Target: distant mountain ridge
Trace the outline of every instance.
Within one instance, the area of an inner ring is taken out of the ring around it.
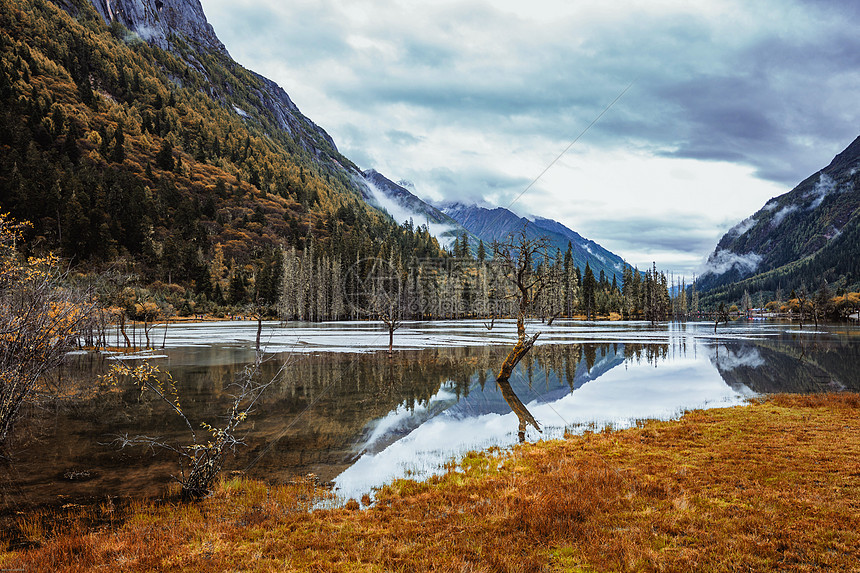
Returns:
[[[375,170],[370,169],[363,172],[362,180],[357,183],[364,188],[363,197],[368,203],[388,212],[399,224],[411,219],[415,225],[426,225],[443,246],[449,247],[455,239],[461,238],[464,233],[468,236],[473,255],[479,241],[483,241],[488,252],[493,241],[504,241],[509,235],[519,233],[524,227],[529,238],[547,237],[552,246],[565,253],[570,242],[574,264],[583,271],[587,263],[597,276],[602,269],[608,278],[615,276],[620,280],[626,262],[619,256],[554,220],[537,216],[531,220],[520,216],[507,209],[500,207],[490,208],[456,202],[440,202],[435,204],[423,200],[403,185],[393,182]]]
[[[728,231],[722,238],[708,260],[707,267],[698,284],[701,291],[713,291],[720,296],[735,298],[738,290],[751,292],[798,288],[802,283],[809,290],[816,290],[822,281],[849,286],[860,283],[860,176],[860,137],[858,137],[826,167],[806,179],[789,192],[770,200],[757,212]]]
[[[437,204],[437,207],[490,246],[493,241],[502,241],[512,233],[519,233],[524,227],[529,238],[546,237],[552,246],[565,253],[570,242],[574,264],[583,270],[587,263],[597,276],[602,269],[608,278],[615,276],[620,280],[624,269],[627,264],[621,257],[609,251],[595,242],[587,239],[560,223],[551,219],[536,217],[532,220],[517,215],[511,211],[502,207],[490,208],[454,202]]]

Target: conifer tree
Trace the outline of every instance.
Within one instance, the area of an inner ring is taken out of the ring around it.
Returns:
[[[160,149],[156,156],[156,164],[163,170],[168,171],[172,171],[174,167],[173,146],[169,139],[165,137],[162,142]]]
[[[597,284],[593,273],[588,262],[586,264],[583,279],[583,299],[584,309],[588,320],[591,320],[595,307],[595,296]]]
[[[114,146],[111,159],[116,163],[122,163],[125,159],[125,150],[124,145],[125,139],[122,125],[119,124],[114,134]]]

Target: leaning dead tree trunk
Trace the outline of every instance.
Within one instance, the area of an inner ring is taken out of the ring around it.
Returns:
[[[547,322],[547,326],[552,326],[554,320],[560,316],[562,312],[563,311],[559,310],[555,312],[550,314]]]
[[[551,279],[534,268],[535,257],[541,256],[546,261],[548,257],[547,239],[529,239],[524,229],[516,236],[511,235],[506,243],[494,251],[494,259],[499,261],[505,274],[515,287],[515,295],[519,300],[517,320],[517,342],[508,354],[499,371],[496,381],[506,399],[520,420],[519,435],[523,441],[526,427],[529,423],[540,432],[540,426],[513,392],[509,380],[516,366],[532,348],[540,335],[539,332],[530,336],[526,333],[525,322],[526,316],[544,288],[550,283]]]
[[[496,382],[502,392],[503,396],[519,419],[518,435],[521,442],[524,441],[527,424],[531,424],[539,433],[542,429],[513,391],[509,379],[518,363],[531,349],[540,335],[540,332],[528,337],[525,330],[524,315],[520,312],[517,320],[518,334],[518,340],[507,356],[500,369]]]
[[[518,339],[516,344],[511,350],[503,363],[496,380],[501,380],[508,381],[515,367],[526,354],[530,351],[540,334],[536,333],[530,337],[526,335],[524,324],[524,319],[521,314],[518,318]]]

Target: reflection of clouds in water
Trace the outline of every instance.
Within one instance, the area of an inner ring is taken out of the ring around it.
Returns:
[[[766,362],[757,347],[749,346],[744,346],[732,349],[726,346],[718,346],[714,347],[709,347],[708,351],[711,355],[711,361],[719,368],[725,371],[729,371],[734,370],[740,367],[757,368],[765,366]]]
[[[474,450],[481,450],[494,446],[507,447],[517,442],[516,432],[518,421],[513,413],[502,415],[491,413],[469,418],[456,419],[444,413],[420,425],[406,436],[396,441],[377,454],[365,454],[354,464],[335,479],[337,494],[345,499],[358,498],[364,493],[397,479],[405,477],[423,479],[441,472],[444,465],[452,459]],[[535,439],[530,430],[529,438]]]
[[[659,369],[649,364],[627,364],[626,368],[613,368],[601,377],[554,401],[543,403],[535,393],[519,391],[519,397],[545,430],[542,435],[529,428],[528,440],[561,438],[566,428],[602,427],[627,428],[644,419],[673,419],[692,409],[735,406],[744,403],[745,396],[727,386],[705,355],[695,356],[688,354],[671,362],[661,362]],[[446,463],[470,451],[485,449],[492,446],[509,447],[517,442],[518,419],[513,412],[504,414],[476,412],[471,416],[463,416],[464,407],[442,412],[417,426],[414,430],[375,454],[367,453],[335,479],[338,494],[345,499],[358,497],[374,488],[402,477],[422,479],[441,472]],[[481,392],[479,385],[472,385],[470,397]]]

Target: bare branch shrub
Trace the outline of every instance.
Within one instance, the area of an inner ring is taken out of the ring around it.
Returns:
[[[233,391],[231,405],[222,423],[216,427],[205,421],[195,425],[184,412],[175,382],[170,373],[159,369],[157,365],[145,362],[134,367],[124,363],[116,364],[105,378],[115,384],[123,378],[129,379],[144,392],[151,392],[159,399],[166,403],[171,409],[188,427],[191,438],[191,444],[170,444],[158,437],[139,435],[131,437],[127,435],[119,437],[115,442],[119,447],[140,446],[152,449],[163,449],[177,454],[179,458],[179,475],[170,476],[180,485],[182,500],[199,500],[210,495],[227,456],[245,442],[237,434],[238,429],[252,411],[266,389],[278,379],[286,364],[268,381],[259,381],[260,370],[263,360],[261,353],[257,353],[255,362],[247,366],[232,385]],[[199,437],[195,427],[204,429]]]

